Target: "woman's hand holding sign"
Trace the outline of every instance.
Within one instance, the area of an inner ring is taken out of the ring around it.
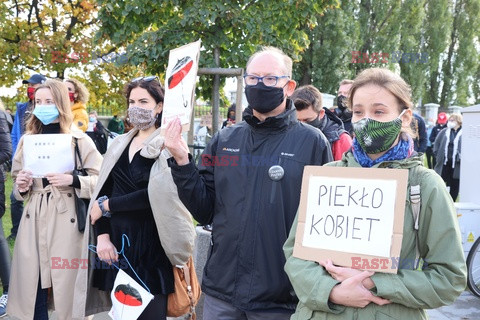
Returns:
[[[20,193],[21,192],[27,192],[32,185],[33,183],[32,172],[27,170],[20,170],[16,178],[15,182]]]
[[[364,271],[346,279],[339,284],[333,287],[332,291],[330,293],[329,299],[332,303],[352,307],[363,308],[372,302],[378,305],[383,305],[390,304],[391,301],[376,296],[362,284],[363,282],[374,274],[373,272]]]
[[[189,163],[189,159],[188,154],[189,154],[189,150],[187,145],[182,137],[182,127],[179,117],[169,122],[166,128],[165,139],[165,146],[174,158],[178,165],[185,165]]]
[[[55,187],[68,186],[70,186],[73,182],[73,175],[71,174],[53,173],[49,173],[45,175],[45,176],[51,185]]]
[[[363,272],[361,270],[344,267],[335,266],[329,258],[327,261],[322,261],[318,263],[323,266],[328,273],[336,280],[342,282]],[[363,286],[369,290],[376,286],[369,276],[363,282]]]

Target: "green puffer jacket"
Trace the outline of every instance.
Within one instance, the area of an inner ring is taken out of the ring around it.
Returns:
[[[315,262],[299,259],[292,256],[298,219],[298,214],[283,249],[287,260],[285,268],[298,297],[299,301],[296,311],[290,320],[324,319],[393,320],[406,319],[404,320],[429,319],[423,309],[437,308],[452,303],[466,287],[466,267],[454,204],[445,187],[443,180],[432,170],[424,168],[420,157],[413,157],[399,161],[390,161],[377,164],[373,168],[388,168],[409,169],[409,179],[404,220],[404,229],[400,260],[414,261],[416,252],[414,223],[410,201],[410,185],[421,185],[421,211],[419,217],[419,252],[425,262],[421,271],[415,270],[414,263],[401,264],[397,274],[375,273],[371,278],[376,286],[372,291],[375,295],[391,300],[391,304],[381,306],[371,303],[364,308],[347,307],[330,303],[329,296],[332,289],[337,283],[324,269]],[[327,164],[327,166],[350,167],[360,167],[351,152],[347,152],[342,160]]]

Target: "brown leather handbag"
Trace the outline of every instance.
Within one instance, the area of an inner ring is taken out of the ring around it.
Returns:
[[[188,314],[190,316],[186,319],[196,320],[195,307],[201,295],[201,290],[195,270],[192,256],[191,255],[186,265],[180,267],[178,266],[173,266],[175,292],[168,295],[167,316],[170,317],[177,317]]]

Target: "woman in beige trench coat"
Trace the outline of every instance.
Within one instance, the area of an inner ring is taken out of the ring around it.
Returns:
[[[72,120],[67,87],[57,80],[48,80],[35,90],[35,109],[26,124],[26,134],[20,141],[12,164],[12,175],[15,182],[14,192],[17,199],[26,201],[17,236],[13,255],[8,306],[7,310],[9,314],[20,319],[48,319],[47,308],[48,288],[52,288],[57,319],[72,319],[74,285],[78,269],[82,267],[80,259],[82,234],[78,230],[73,192],[82,198],[89,198],[96,182],[102,159],[92,140],[72,124]],[[24,168],[24,144],[25,136],[31,134],[56,134],[54,133],[72,134],[71,153],[75,155],[75,139],[78,145],[83,164],[89,176],[75,176],[71,173],[49,173],[43,178],[33,178],[32,173]]]

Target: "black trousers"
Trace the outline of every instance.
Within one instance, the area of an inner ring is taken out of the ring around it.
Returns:
[[[435,157],[433,153],[433,148],[434,147],[430,146],[428,147],[427,148],[425,154],[426,155],[427,163],[429,169],[433,169],[435,167],[436,161]]]
[[[450,159],[443,167],[442,170],[442,176],[443,180],[447,183],[445,184],[450,187],[450,194],[454,202],[455,202],[458,196],[459,190],[459,179],[457,179],[453,178],[454,170],[454,168],[452,168],[452,163]]]
[[[160,295],[154,295],[154,299],[150,302],[146,308],[139,317],[138,320],[166,320],[167,305],[167,301],[168,295],[158,294]]]

